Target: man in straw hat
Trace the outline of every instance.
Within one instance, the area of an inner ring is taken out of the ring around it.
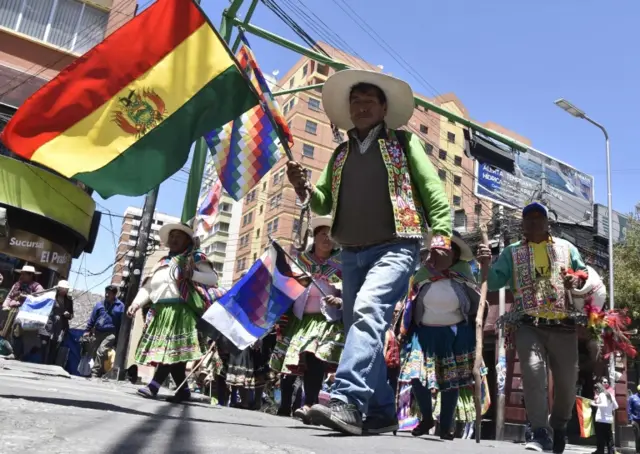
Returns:
[[[25,264],[21,269],[16,269],[15,272],[19,274],[18,281],[14,283],[3,304],[3,310],[9,311],[1,336],[6,339],[12,339],[14,354],[17,359],[21,359],[23,354],[23,347],[22,330],[19,324],[13,324],[20,308],[28,296],[32,294],[44,291],[44,287],[35,280],[36,276],[42,274],[36,270],[34,266]]]
[[[415,136],[397,129],[407,123],[413,114],[414,103],[412,90],[406,82],[377,72],[357,70],[345,70],[335,74],[328,79],[323,88],[323,102],[326,114],[338,128],[348,130],[349,140],[336,148],[315,187],[311,185],[302,166],[295,162],[288,162],[287,174],[299,197],[304,200],[310,192],[310,208],[319,215],[332,215],[334,220],[331,230],[332,238],[342,246],[344,324],[347,331],[347,340],[337,371],[331,400],[328,405],[315,405],[310,412],[314,421],[345,434],[378,433],[398,430],[393,391],[387,382],[383,350],[386,331],[392,319],[395,305],[407,291],[408,283],[418,263],[421,240],[429,225],[435,233],[430,248],[432,265],[440,269],[449,267],[452,223],[449,204],[441,181],[426,154],[423,143]]]
[[[589,273],[576,247],[566,240],[554,237],[549,233],[548,210],[544,205],[534,202],[523,208],[522,215],[523,240],[507,246],[489,270],[488,279],[489,290],[496,290],[509,285],[512,292],[514,301],[508,314],[504,318],[508,344],[517,349],[523,380],[523,388],[527,414],[533,428],[533,439],[526,444],[527,450],[563,453],[565,448],[566,429],[575,404],[575,386],[578,376],[578,339],[575,320],[571,318],[571,301],[566,299],[566,291],[583,287]],[[554,383],[554,399],[550,419],[548,405],[547,365],[552,371]],[[485,245],[479,245],[478,258],[483,266],[491,266],[491,249]]]

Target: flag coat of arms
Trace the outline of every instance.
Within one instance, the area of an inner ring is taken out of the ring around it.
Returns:
[[[43,165],[69,178],[74,178],[93,188],[104,198],[117,194],[135,196],[144,194],[181,168],[189,155],[191,144],[213,128],[222,126],[258,104],[257,94],[237,65],[235,59],[222,39],[193,0],[159,0],[78,59],[38,91],[21,106],[5,128],[1,137],[6,146],[21,157]]]
[[[32,331],[41,329],[46,325],[53,309],[56,295],[56,290],[52,290],[35,296],[27,296],[16,317],[16,322],[26,331]]]
[[[226,293],[213,303],[204,315],[202,319],[215,328],[241,350],[245,349],[270,332],[277,322],[290,308],[298,297],[303,294],[306,288],[300,281],[300,276],[294,273],[287,261],[284,250],[274,241],[261,257],[239,281]]]

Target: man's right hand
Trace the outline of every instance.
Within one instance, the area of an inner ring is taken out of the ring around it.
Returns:
[[[305,194],[305,190],[308,184],[307,174],[304,168],[300,163],[293,161],[288,161],[286,165],[287,165],[287,176],[290,182],[293,186],[296,192],[299,197]],[[301,199],[305,199],[302,196]]]
[[[490,265],[492,256],[491,248],[487,245],[483,244],[478,245],[477,255],[477,259],[480,264],[484,266]]]

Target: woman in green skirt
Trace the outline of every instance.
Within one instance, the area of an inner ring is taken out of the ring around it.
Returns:
[[[204,254],[195,247],[193,230],[184,224],[166,224],[159,231],[160,240],[169,248],[169,254],[161,259],[144,281],[134,301],[128,310],[128,315],[132,317],[140,308],[152,304],[146,319],[143,335],[137,349],[135,359],[138,364],[157,367],[152,382],[137,391],[140,395],[147,398],[153,398],[157,396],[159,389],[170,374],[177,385],[183,385],[170,400],[176,402],[189,400],[190,392],[185,382],[187,362],[198,360],[204,355],[205,350],[199,339],[196,323],[211,303],[212,299],[207,289],[217,284],[218,276]]]
[[[341,309],[342,301],[339,297],[341,293],[341,267],[339,259],[339,253],[330,237],[331,217],[317,217],[311,220],[311,230],[313,234],[313,244],[309,249],[298,256],[297,265],[311,275],[327,297],[312,283],[296,301],[287,317],[288,321],[285,326],[280,325],[281,334],[271,357],[270,366],[277,374],[302,376],[305,396],[304,406],[294,411],[294,416],[309,424],[308,412],[312,405],[317,404],[324,378],[326,373],[335,371],[344,346],[344,332]],[[294,383],[290,380],[281,380],[281,383]],[[292,391],[283,389],[282,394]]]

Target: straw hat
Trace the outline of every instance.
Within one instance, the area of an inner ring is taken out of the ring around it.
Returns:
[[[466,261],[470,261],[474,259],[474,255],[472,250],[466,243],[461,236],[457,231],[453,231],[451,239],[453,243],[457,244],[460,249],[460,260]],[[430,249],[431,240],[433,236],[430,230],[429,233],[424,236],[422,251]]]
[[[161,227],[159,231],[159,236],[162,243],[166,246],[168,242],[169,235],[171,231],[178,230],[186,233],[189,237],[193,239],[194,235],[194,230],[187,225],[180,223],[173,224],[166,224]]]
[[[309,223],[310,229],[312,233],[319,227],[327,227],[331,228],[332,224],[332,216],[318,216],[312,218]],[[304,233],[308,228],[306,219],[302,225],[301,231]]]
[[[70,285],[68,281],[66,280],[61,280],[57,283],[56,288],[59,289],[70,289]]]
[[[349,98],[352,87],[360,83],[365,83],[377,86],[384,92],[387,100],[387,113],[385,119],[387,127],[396,129],[407,124],[413,114],[415,105],[413,93],[409,84],[399,79],[374,71],[350,69],[337,72],[328,79],[324,84],[322,92],[322,100],[324,109],[331,122],[341,129],[349,130],[354,127],[350,117],[350,109]]]
[[[35,267],[30,265],[24,265],[22,269],[18,269],[14,270],[14,272],[19,273],[29,273],[37,275],[39,275],[42,273],[41,272],[36,271]]]

